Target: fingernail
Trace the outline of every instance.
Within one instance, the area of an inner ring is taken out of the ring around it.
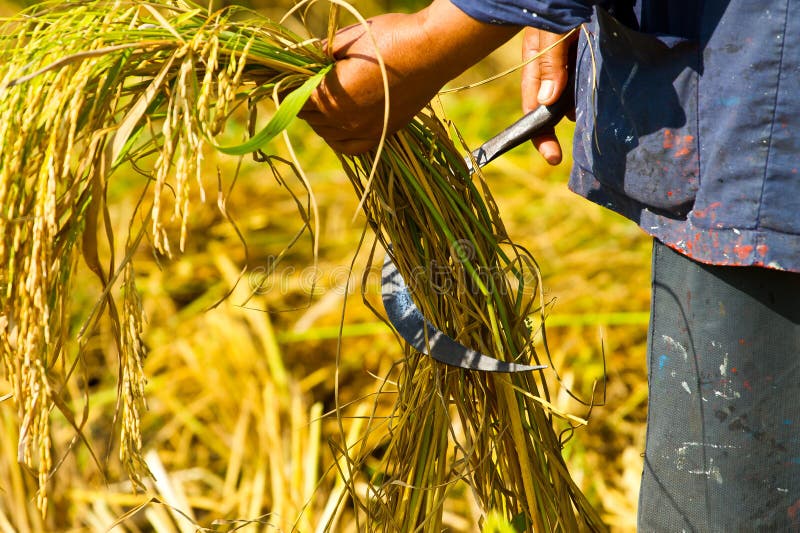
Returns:
[[[549,101],[555,89],[555,84],[550,80],[543,80],[540,85],[540,88],[537,97],[540,103]]]
[[[549,147],[544,147],[541,154],[548,164],[553,165],[558,165],[561,161],[561,155],[558,151],[554,149]]]

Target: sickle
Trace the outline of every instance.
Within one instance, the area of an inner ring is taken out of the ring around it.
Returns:
[[[544,369],[546,365],[533,366],[501,361],[460,344],[430,323],[422,314],[412,300],[411,295],[400,273],[387,252],[382,269],[382,299],[389,320],[401,337],[420,353],[424,353],[443,363],[465,369],[495,372],[518,372]],[[474,172],[473,159],[479,168],[532,137],[545,128],[552,127],[563,117],[571,102],[568,89],[563,96],[552,106],[540,106],[523,117],[472,152],[472,157],[468,157],[466,161],[469,171]]]
[[[501,361],[464,346],[433,326],[422,314],[414,303],[404,280],[388,254],[386,254],[382,269],[382,298],[389,320],[402,338],[418,351],[429,355],[436,360],[449,365],[467,369],[494,372],[516,372],[536,370],[546,368],[544,365],[534,366]]]

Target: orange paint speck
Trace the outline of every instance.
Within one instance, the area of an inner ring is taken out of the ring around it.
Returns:
[[[676,150],[674,154],[677,158],[691,154],[691,146],[694,140],[694,136],[692,135],[676,136],[671,130],[665,129],[663,133],[663,140],[662,145],[665,150],[670,150],[674,148]]]
[[[663,148],[666,150],[673,148],[674,144],[674,136],[671,130],[665,129],[664,132]]]
[[[693,140],[693,136],[689,135],[683,137],[680,143],[680,147],[675,153],[675,157],[680,157],[690,155],[691,151],[690,146]]]
[[[761,244],[756,247],[756,250],[758,254],[762,257],[764,257],[768,251],[768,246],[765,244]]]
[[[739,259],[744,260],[751,254],[753,250],[753,246],[749,245],[737,245],[733,247],[733,251]]]
[[[713,219],[716,215],[712,212],[716,209],[721,206],[721,202],[713,202],[707,206],[703,209],[698,209],[694,211],[694,216],[698,218],[703,218],[707,217],[710,210]],[[717,248],[717,243],[713,245]],[[715,234],[713,238],[717,238]]]
[[[798,518],[800,518],[800,499],[799,499],[794,503],[787,509],[787,513],[789,517],[793,522],[797,522]]]

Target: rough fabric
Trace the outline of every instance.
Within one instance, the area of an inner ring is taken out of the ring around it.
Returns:
[[[711,266],[695,262],[657,242],[653,254],[653,297],[648,362],[650,400],[644,472],[640,497],[639,526],[640,532],[677,532],[800,531],[800,331],[800,274],[765,269]]]
[[[712,264],[754,266],[800,271],[800,96],[800,5],[786,0],[645,0],[639,1],[453,0],[455,4],[479,20],[520,24],[560,32],[589,20],[579,42],[576,79],[576,126],[570,187],[576,192],[637,222],[643,230],[689,257]]]
[[[556,33],[563,33],[589,20],[592,14],[592,5],[597,2],[587,1],[565,0],[496,0],[492,1],[478,0],[450,0],[456,6],[475,19],[494,24],[510,24],[524,26],[532,26]]]
[[[800,272],[800,138],[798,134],[800,101],[800,21],[786,1],[734,2],[644,2],[630,24],[623,24],[599,9],[589,28],[589,39],[583,38],[578,58],[577,115],[572,190],[635,220],[645,231],[696,260],[721,265],[754,265]],[[597,90],[592,90],[593,68],[597,75]]]

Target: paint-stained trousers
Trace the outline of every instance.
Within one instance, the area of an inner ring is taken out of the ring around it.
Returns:
[[[645,458],[639,509],[639,532],[765,532],[800,531],[800,274],[757,268],[707,266],[697,263],[656,242],[653,253],[653,295],[648,349],[649,399]]]

